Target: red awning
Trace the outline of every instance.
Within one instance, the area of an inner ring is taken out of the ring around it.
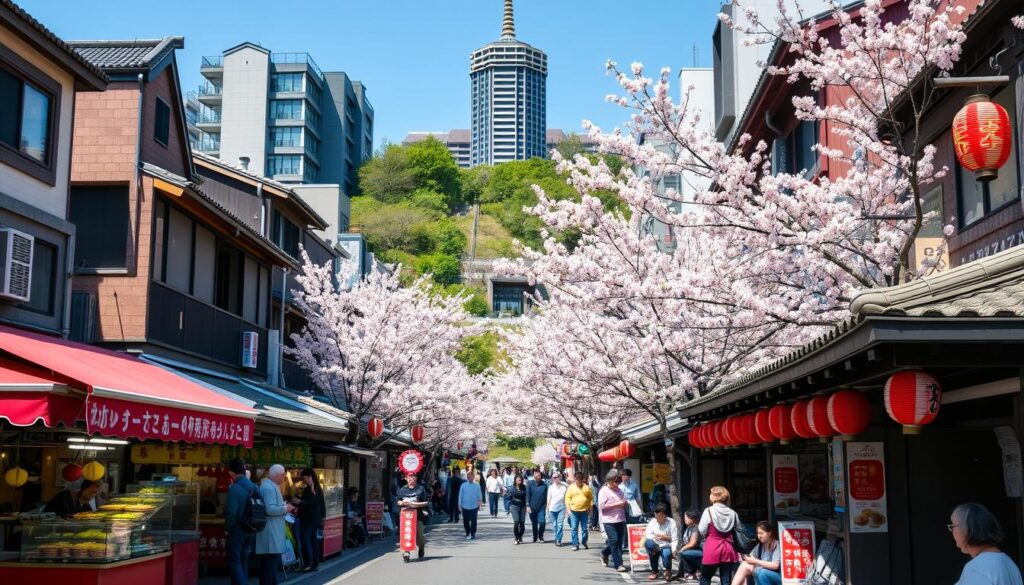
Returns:
[[[73,426],[76,420],[84,419],[84,394],[71,394],[66,383],[57,380],[43,372],[18,364],[0,360],[0,417],[17,426],[31,426],[40,422],[46,426],[52,428],[58,425]]]
[[[118,437],[252,446],[255,411],[249,407],[163,369],[144,362],[129,355],[0,325],[0,350],[82,386],[88,393],[84,406],[84,417],[88,433]],[[6,399],[0,413],[7,413]]]

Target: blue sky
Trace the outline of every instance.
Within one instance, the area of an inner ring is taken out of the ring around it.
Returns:
[[[267,1],[185,0],[170,3],[147,0],[15,0],[58,35],[66,40],[150,38],[184,35],[186,48],[177,54],[183,88],[195,89],[202,82],[198,71],[201,55],[219,55],[223,50],[244,41],[255,41],[275,52],[309,52],[324,71],[342,70],[365,84],[376,114],[375,142],[399,142],[407,132],[469,127],[468,55],[473,49],[500,37],[502,0],[315,0]],[[694,66],[694,44],[699,50],[698,66],[711,66],[710,40],[721,0],[516,0],[517,37],[549,53],[548,98],[548,127],[579,131],[582,119],[590,119],[608,130],[626,119],[626,111],[604,102],[604,96],[617,90],[613,79],[605,75],[604,62],[610,58],[625,66],[637,59],[655,73],[663,66],[675,68]]]

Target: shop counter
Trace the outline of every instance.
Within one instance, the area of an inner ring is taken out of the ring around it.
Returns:
[[[58,583],[62,585],[132,585],[164,583],[167,576],[167,566],[171,555],[170,551],[142,557],[103,564],[48,562],[0,562],[0,583]]]

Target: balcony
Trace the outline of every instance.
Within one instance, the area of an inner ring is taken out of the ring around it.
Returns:
[[[194,150],[209,154],[218,154],[220,147],[220,138],[218,134],[201,133],[200,137],[193,145]]]
[[[219,126],[221,122],[221,112],[215,110],[203,108],[197,116],[197,126]]]
[[[255,332],[259,335],[257,367],[251,370],[266,375],[268,333],[267,329],[157,282],[151,281],[148,312],[148,339],[231,367],[242,368],[242,333]]]
[[[223,89],[221,86],[211,83],[206,83],[198,87],[197,94],[198,101],[210,105],[218,105],[222,103],[222,95]]]
[[[211,78],[218,78],[223,76],[223,56],[203,56],[201,62],[200,72],[204,77]]]
[[[322,84],[324,80],[324,75],[312,57],[307,53],[272,53],[270,59],[272,64],[285,67],[277,67],[279,71],[301,70],[303,68],[298,68],[286,67],[291,65],[302,65],[309,69]]]

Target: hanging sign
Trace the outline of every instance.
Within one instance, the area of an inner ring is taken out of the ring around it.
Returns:
[[[260,467],[264,467],[276,464],[280,464],[286,467],[306,467],[310,466],[311,456],[310,445],[306,443],[289,442],[277,447],[270,445],[259,445],[250,449],[226,446],[221,448],[221,462],[226,464],[236,457],[243,459],[246,463]]]
[[[809,572],[813,569],[815,548],[814,522],[779,522],[779,529],[781,548],[781,572],[783,585],[803,585]]]
[[[784,516],[791,516],[800,512],[800,483],[798,459],[797,455],[786,455],[772,455],[773,501],[776,514]]]
[[[86,425],[88,433],[121,438],[153,439],[167,442],[180,441],[195,443],[240,445],[251,446],[254,435],[254,420],[247,418],[123,400],[90,394],[87,399],[86,410]]]
[[[887,509],[884,464],[883,442],[847,443],[847,451],[849,486],[849,507],[850,533],[888,532]]]
[[[831,452],[832,468],[832,484],[833,500],[836,513],[845,513],[846,509],[846,484],[844,458],[844,441],[837,436],[832,438]]]
[[[629,524],[627,527],[627,534],[628,548],[631,562],[630,564],[632,572],[643,571],[649,571],[649,557],[645,547],[645,540],[646,524]]]
[[[401,453],[398,460],[399,468],[406,474],[417,474],[422,470],[424,463],[423,455],[419,451],[413,450],[408,450]]]
[[[417,509],[405,507],[401,510],[400,517],[400,547],[403,552],[411,552],[417,549]]]
[[[368,534],[381,534],[383,530],[384,503],[379,501],[377,502],[367,502],[365,516],[366,526]]]
[[[202,445],[182,443],[166,443],[148,442],[131,446],[131,463],[136,464],[206,465],[222,463],[221,445]]]

